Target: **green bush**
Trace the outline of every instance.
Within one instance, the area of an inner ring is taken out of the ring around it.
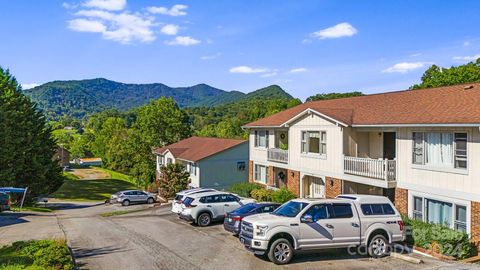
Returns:
[[[297,196],[286,188],[282,188],[280,189],[275,191],[271,194],[271,198],[273,202],[282,203],[284,203],[295,198]]]
[[[249,197],[251,196],[251,192],[256,189],[262,189],[264,188],[259,185],[254,183],[238,183],[231,185],[228,190],[231,192],[236,194],[242,197]]]
[[[0,248],[0,268],[15,269],[54,269],[73,270],[74,267],[69,250],[64,240],[40,240],[36,241],[19,241],[14,243],[10,246]]]
[[[411,233],[407,235],[407,242],[416,246],[435,251],[441,254],[454,257],[457,259],[463,259],[474,255],[475,250],[473,247],[467,234],[450,228],[440,224],[427,223],[422,221],[414,220],[404,216],[403,218],[405,225],[411,227]]]
[[[275,193],[271,190],[268,190],[264,188],[260,188],[262,189],[256,189],[252,190],[251,195],[251,197],[258,201],[272,201],[272,194]]]

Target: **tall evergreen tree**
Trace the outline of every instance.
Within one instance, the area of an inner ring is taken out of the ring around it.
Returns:
[[[24,96],[15,78],[7,70],[3,70],[0,66],[0,186],[29,187],[29,195],[47,194],[52,192],[59,188],[63,181],[61,170],[56,161],[52,160],[56,147],[55,143],[51,137],[51,131],[46,122],[43,114],[36,109],[36,104],[32,103],[28,97]]]

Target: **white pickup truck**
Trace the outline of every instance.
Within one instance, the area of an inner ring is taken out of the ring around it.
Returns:
[[[249,216],[243,219],[239,239],[246,248],[258,255],[263,255],[267,254],[270,261],[276,264],[286,264],[292,259],[294,252],[300,250],[356,247],[365,246],[370,256],[375,257],[382,257],[389,254],[391,243],[404,241],[404,225],[400,215],[388,198],[382,196],[364,195],[349,195],[339,195],[336,199],[297,199],[289,201],[271,213]]]

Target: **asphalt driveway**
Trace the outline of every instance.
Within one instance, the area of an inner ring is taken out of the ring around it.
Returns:
[[[169,212],[169,206],[155,207],[140,205],[124,208],[119,206],[99,205],[95,206],[74,208],[57,211],[58,221],[66,233],[68,241],[72,248],[77,262],[82,269],[264,269],[382,269],[479,269],[472,265],[465,265],[440,261],[428,258],[423,258],[426,263],[417,265],[394,258],[373,259],[366,257],[350,257],[342,250],[336,250],[318,253],[306,253],[300,254],[287,266],[277,266],[267,261],[257,258],[243,248],[236,237],[224,231],[222,225],[218,224],[205,228],[197,227],[183,221]],[[121,209],[134,209],[145,208],[145,210],[125,215],[109,217],[101,217],[100,213]]]

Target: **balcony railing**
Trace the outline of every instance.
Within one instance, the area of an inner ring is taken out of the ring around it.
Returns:
[[[396,181],[396,160],[379,159],[363,158],[356,157],[344,156],[344,173],[349,174],[367,177],[377,179],[381,179],[387,181]]]
[[[282,163],[288,163],[288,152],[289,151],[280,149],[274,148],[270,149],[268,149],[268,161],[272,161]]]

